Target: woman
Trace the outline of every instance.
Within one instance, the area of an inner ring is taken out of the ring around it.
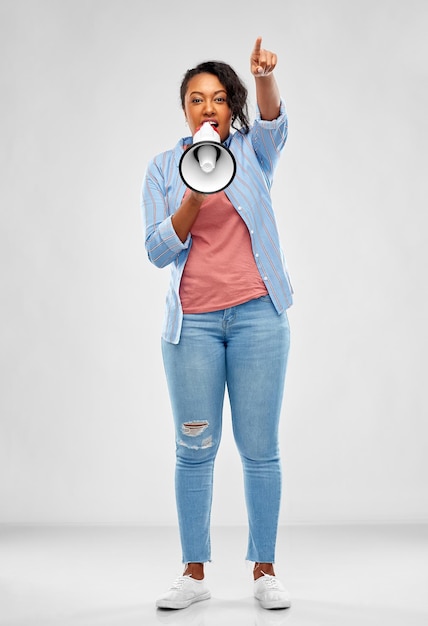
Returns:
[[[230,66],[216,61],[202,63],[185,74],[181,87],[181,99],[184,115],[192,136],[180,140],[175,148],[157,156],[149,163],[143,185],[142,199],[146,228],[146,247],[150,261],[159,267],[171,266],[171,275],[162,334],[162,352],[176,432],[176,500],[185,572],[157,602],[157,607],[180,609],[211,596],[204,579],[204,563],[210,562],[210,515],[212,498],[214,462],[220,441],[223,403],[226,384],[230,401],[234,437],[242,460],[249,527],[248,560],[254,563],[254,594],[264,609],[283,608],[290,606],[288,594],[275,576],[274,563],[281,488],[281,475],[278,430],[289,344],[289,329],[286,310],[292,303],[292,291],[281,249],[270,196],[274,170],[287,136],[287,117],[273,72],[277,62],[276,54],[261,48],[262,39],[258,37],[251,55],[251,71],[255,79],[258,116],[252,125],[248,122],[247,89]],[[236,160],[236,176],[224,191],[206,195],[187,188],[179,174],[179,160],[195,133],[206,120],[215,126],[224,145],[229,148]]]

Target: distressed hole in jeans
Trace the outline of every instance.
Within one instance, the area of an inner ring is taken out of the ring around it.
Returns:
[[[194,437],[198,436],[204,432],[208,428],[209,422],[207,421],[193,421],[191,422],[183,423],[181,429],[182,434],[190,437]]]
[[[210,436],[202,440],[201,445],[200,447],[196,445],[192,445],[187,443],[182,440],[181,439],[178,443],[179,445],[189,449],[196,450],[200,450],[209,448],[213,446],[213,441],[212,436]]]

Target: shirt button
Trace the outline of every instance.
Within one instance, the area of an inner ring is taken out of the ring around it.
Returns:
[[[250,233],[253,234],[254,234],[254,230],[251,230]]]
[[[242,207],[240,206],[238,206],[238,211],[241,211],[242,209]]]
[[[268,279],[267,275],[266,277],[265,275],[263,278],[264,281],[267,281]]]
[[[258,252],[257,254],[256,252],[255,257],[258,258],[259,256]]]

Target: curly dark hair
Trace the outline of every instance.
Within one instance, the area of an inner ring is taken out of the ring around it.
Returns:
[[[248,134],[250,124],[249,120],[247,99],[248,95],[247,89],[233,68],[228,64],[218,61],[206,61],[199,64],[194,68],[187,70],[182,81],[180,91],[181,104],[184,110],[185,102],[185,96],[189,81],[195,76],[202,73],[207,73],[215,75],[226,89],[227,95],[227,99],[232,115],[232,128],[238,130],[244,134]],[[239,127],[234,126],[235,121],[239,122]]]

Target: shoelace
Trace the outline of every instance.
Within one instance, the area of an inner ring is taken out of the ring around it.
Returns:
[[[271,589],[278,589],[278,584],[277,579],[273,576],[265,574],[263,576],[263,581],[265,582],[266,586],[270,588]]]
[[[190,578],[190,576],[179,576],[173,583],[171,589],[174,589],[181,590],[186,580]]]

